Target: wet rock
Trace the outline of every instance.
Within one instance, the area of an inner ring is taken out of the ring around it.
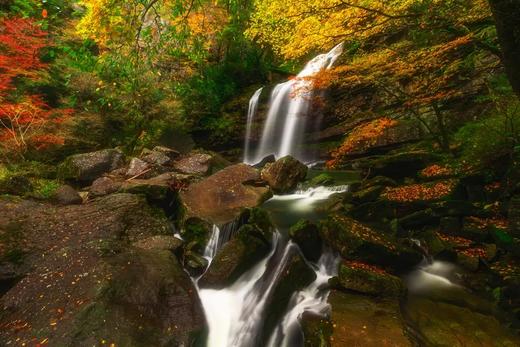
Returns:
[[[254,236],[255,232],[254,227],[250,225],[244,225],[237,232],[238,236],[226,243],[221,249],[213,260],[210,266],[204,275],[199,281],[199,285],[204,288],[208,288],[221,289],[231,284],[235,281],[243,274],[269,253],[270,249],[270,244]]]
[[[400,278],[396,277],[377,267],[361,263],[344,261],[340,266],[338,277],[339,285],[343,288],[363,294],[375,296],[399,298],[403,297],[405,293],[405,288]]]
[[[184,174],[199,175],[205,175],[209,173],[211,169],[213,156],[209,154],[203,153],[199,153],[196,152],[185,155],[173,163],[173,169]]]
[[[496,318],[490,315],[479,313],[468,308],[423,298],[411,298],[406,305],[406,315],[416,329],[417,329],[422,340],[420,345],[431,346],[520,346],[520,339],[505,328],[500,323]]]
[[[190,251],[184,254],[184,268],[189,272],[191,276],[196,277],[201,275],[208,266],[208,260],[200,255],[194,252]]]
[[[207,243],[210,237],[213,225],[199,218],[193,217],[186,220],[182,229],[181,230],[181,235],[183,239],[186,243],[186,249],[194,251],[200,254],[202,254]]]
[[[288,253],[288,259],[281,270],[279,279],[273,289],[272,295],[269,300],[265,314],[265,323],[262,336],[261,341],[267,341],[279,321],[286,312],[290,299],[294,293],[306,287],[316,279],[316,274],[305,262],[298,252]]]
[[[308,221],[302,220],[290,228],[289,233],[292,240],[297,243],[305,257],[310,261],[315,262],[319,260],[322,250],[322,241],[319,234],[319,228],[314,224]]]
[[[181,200],[185,210],[185,219],[192,217],[196,217],[206,221],[212,224],[223,225],[229,223],[239,216],[243,209],[249,207],[254,207],[259,205],[272,196],[270,189],[265,186],[251,185],[247,182],[254,182],[259,180],[259,174],[257,170],[245,164],[237,164],[226,168],[201,181],[191,185],[180,193]]]
[[[406,328],[401,314],[398,300],[389,298],[383,299],[378,299],[367,296],[352,294],[333,290],[328,298],[332,308],[331,319],[334,325],[333,333],[329,343],[333,347],[358,346],[369,347],[391,346],[394,347],[410,347],[416,345],[410,341],[406,334]]]
[[[140,248],[146,250],[166,250],[170,251],[175,252],[183,245],[183,241],[173,236],[165,235],[155,235],[157,236],[152,236],[138,241],[133,244],[135,247]]]
[[[276,162],[267,164],[262,170],[261,175],[262,179],[266,181],[273,190],[278,193],[285,193],[289,192],[295,188],[299,182],[302,182],[305,178],[307,174],[307,166],[290,156],[286,156],[276,161]]]
[[[344,259],[361,261],[382,266],[383,268],[398,272],[412,268],[421,261],[422,255],[416,251],[403,245],[399,244],[393,236],[385,234],[360,223],[350,218],[337,213],[332,215],[320,224],[320,235],[326,243],[341,254]]]
[[[269,163],[273,163],[276,161],[276,157],[272,154],[265,157],[259,162],[253,165],[253,167],[260,169],[264,167],[265,165]]]
[[[80,204],[84,201],[83,200],[76,190],[70,186],[66,185],[63,185],[58,188],[54,194],[54,198],[59,204],[64,205],[71,205]]]
[[[89,189],[89,196],[94,197],[99,197],[111,194],[116,192],[121,188],[122,182],[113,179],[108,177],[100,177],[94,181]]]
[[[132,158],[129,164],[128,168],[126,172],[126,177],[129,178],[137,177],[142,176],[151,170],[152,167],[149,163],[142,160],[138,158]]]
[[[62,179],[83,182],[92,182],[103,174],[122,167],[124,163],[124,157],[122,153],[115,149],[106,149],[100,151],[73,155],[67,158],[58,168],[58,174]]]

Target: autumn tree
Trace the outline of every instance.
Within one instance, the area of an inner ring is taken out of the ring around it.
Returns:
[[[52,123],[60,123],[64,117],[70,114],[71,110],[53,110],[45,102],[41,96],[25,92],[18,87],[20,79],[33,80],[38,79],[39,75],[48,66],[39,59],[39,53],[42,48],[48,45],[46,33],[31,19],[14,18],[0,20],[0,143],[8,152],[13,152],[22,156],[29,148],[43,148],[50,144],[61,144],[64,140],[58,136],[46,133],[47,127]]]

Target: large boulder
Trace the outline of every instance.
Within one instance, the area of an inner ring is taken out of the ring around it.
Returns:
[[[289,192],[295,188],[299,182],[301,182],[306,178],[308,167],[291,156],[286,156],[273,163],[267,163],[261,172],[262,179],[266,181],[275,193],[285,193]]]
[[[57,346],[97,345],[103,342],[120,346],[148,346],[191,345],[204,329],[205,323],[202,309],[193,284],[172,253],[176,240],[153,238],[160,235],[171,235],[173,231],[169,220],[161,211],[149,206],[144,198],[130,194],[113,194],[79,205],[60,206],[47,203],[1,197],[0,203],[0,271],[10,268],[15,278],[5,278],[0,283],[6,292],[0,299],[0,345],[9,345],[9,341],[17,341],[21,344],[39,343]],[[22,322],[28,328],[20,329],[12,322]]]
[[[207,178],[191,185],[180,193],[181,200],[185,210],[185,219],[192,217],[196,217],[206,221],[212,224],[223,225],[232,221],[240,215],[241,211],[245,208],[258,206],[272,196],[270,189],[260,182],[260,176],[257,170],[245,164],[237,164],[226,168]]]
[[[94,152],[74,155],[67,158],[58,168],[58,175],[63,179],[76,181],[84,183],[86,182],[90,183],[103,174],[119,168],[124,165],[124,156],[118,149],[106,149]]]

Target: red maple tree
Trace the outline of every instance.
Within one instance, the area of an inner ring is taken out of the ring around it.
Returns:
[[[16,81],[20,78],[36,80],[39,72],[46,69],[47,65],[40,58],[40,50],[48,45],[47,33],[40,28],[32,19],[14,18],[1,18],[0,23],[0,145],[9,150],[22,155],[30,146],[40,150],[50,144],[63,144],[63,139],[56,135],[44,133],[47,124],[60,122],[73,111],[69,109],[52,109],[43,99],[40,95],[21,93],[13,93],[17,88]]]

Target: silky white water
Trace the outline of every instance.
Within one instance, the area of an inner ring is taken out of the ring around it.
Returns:
[[[288,155],[291,155],[302,161],[307,162],[312,160],[301,149],[304,134],[308,121],[314,91],[311,78],[322,70],[331,68],[343,51],[343,43],[335,47],[328,53],[319,55],[307,63],[304,69],[293,79],[277,85],[272,92],[266,118],[258,147],[253,155],[248,146],[245,158],[246,163],[253,164],[258,162],[268,155],[273,154],[278,158]],[[248,115],[248,125],[249,123],[249,114],[253,117],[257,107],[258,97],[255,92],[251,100]],[[246,132],[246,144],[251,135],[250,127]]]
[[[231,286],[219,290],[200,288],[199,293],[209,327],[209,334],[207,342],[207,347],[220,347],[224,346],[243,347],[259,346],[259,337],[262,332],[265,311],[270,302],[275,288],[282,274],[286,269],[288,262],[295,254],[300,252],[298,246],[278,231],[274,233],[271,252],[265,258],[244,274]],[[303,311],[311,311],[320,314],[326,313],[328,309],[327,298],[328,293],[327,286],[328,279],[336,274],[338,258],[330,251],[326,249],[322,256],[316,264],[309,263],[310,267],[315,270],[317,277],[315,281],[301,291],[294,294],[290,301],[288,309],[284,317],[277,325],[269,340],[269,346],[293,346],[292,340],[301,335],[299,319]],[[287,210],[301,210],[302,205],[307,209],[326,199],[336,192],[346,191],[347,186],[325,188],[325,187],[313,188],[284,196],[274,196],[271,201],[282,201],[287,204]],[[214,227],[212,235],[204,253],[211,263],[212,258],[225,243],[223,234],[218,227]]]
[[[456,271],[456,266],[452,263],[441,261],[437,261],[429,262],[425,260],[418,268],[407,276],[407,288],[412,292],[420,292],[424,290],[430,290],[436,288],[456,287],[458,285],[452,282],[451,278],[455,277]]]
[[[252,161],[250,150],[251,144],[251,138],[252,126],[258,107],[258,102],[263,89],[264,88],[260,88],[254,93],[249,102],[248,114],[247,116],[246,131],[244,147],[244,163],[248,163]]]

